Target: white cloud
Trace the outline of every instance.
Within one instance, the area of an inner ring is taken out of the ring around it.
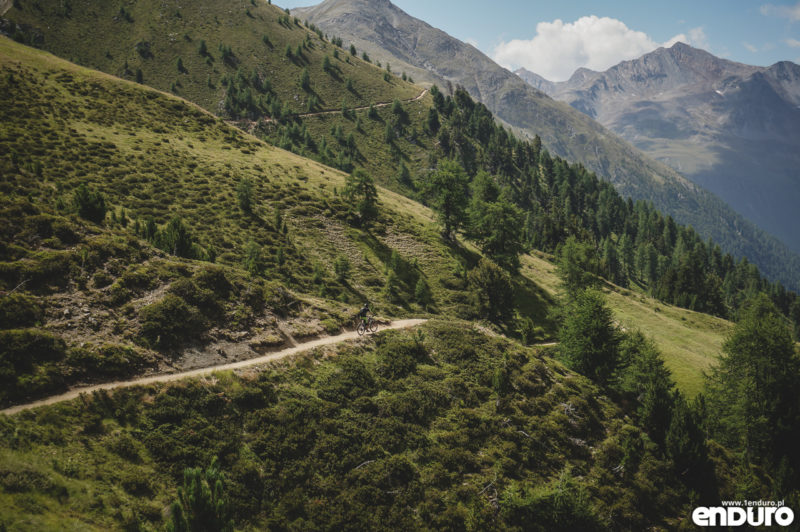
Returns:
[[[760,10],[763,16],[774,16],[782,18],[787,18],[793,21],[800,21],[800,2],[799,2],[793,6],[778,6],[771,4],[765,4],[761,6]]]
[[[478,48],[478,43],[477,39],[473,38],[468,38],[464,40],[464,42],[471,45],[476,48]]]
[[[791,38],[789,38],[784,41],[787,45],[791,47],[796,48],[800,47],[800,40],[795,39]]]
[[[758,52],[758,48],[755,46],[747,42],[744,42],[742,43],[745,48],[752,53],[754,53]]]
[[[644,33],[630,29],[620,20],[592,15],[582,17],[573,23],[566,23],[559,19],[552,22],[542,22],[536,25],[536,35],[530,40],[517,39],[501,43],[496,46],[492,55],[494,60],[506,68],[513,69],[523,67],[553,81],[567,80],[577,68],[583,67],[599,71],[605,70],[622,61],[637,58],[662,46],[669,47],[679,41],[708,49],[708,41],[702,27],[690,29],[686,34],[677,35],[664,43],[657,43]]]

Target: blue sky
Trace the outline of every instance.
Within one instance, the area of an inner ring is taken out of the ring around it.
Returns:
[[[589,0],[530,1],[520,0],[499,0],[492,2],[473,0],[391,0],[401,9],[462,40],[469,42],[509,69],[524,66],[550,79],[564,79],[579,66],[603,70],[622,60],[637,57],[659,46],[681,40],[725,58],[754,65],[769,65],[781,60],[800,62],[800,0],[674,0],[655,2],[636,0],[609,1]],[[276,0],[277,5],[290,8],[313,4],[314,0]]]

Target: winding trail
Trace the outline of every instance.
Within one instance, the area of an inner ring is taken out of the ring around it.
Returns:
[[[263,117],[258,120],[238,119],[240,120],[225,120],[228,124],[248,132],[252,134],[256,126],[260,123],[272,123],[278,121],[271,117]],[[342,109],[327,109],[319,111],[302,113],[294,113],[289,116],[292,118],[301,118],[337,114],[342,114]],[[420,94],[412,98],[399,100],[404,103],[408,103],[418,101],[428,93],[429,89],[423,89]],[[378,108],[386,107],[394,104],[391,102],[381,102],[373,103],[371,107]],[[348,112],[365,110],[370,108],[369,104],[366,106],[359,106],[347,109]]]
[[[74,399],[85,393],[87,394],[100,390],[110,390],[141,385],[174,381],[186,378],[202,376],[216,372],[243,368],[275,361],[306,351],[319,347],[338,343],[358,338],[357,331],[350,331],[339,335],[320,338],[262,356],[246,360],[201,368],[177,373],[153,375],[126,381],[111,382],[71,389],[67,392],[28,403],[14,406],[1,410],[0,414],[11,415],[34,408]],[[413,327],[428,321],[424,319],[406,319],[392,322],[388,325],[378,326],[378,331]]]

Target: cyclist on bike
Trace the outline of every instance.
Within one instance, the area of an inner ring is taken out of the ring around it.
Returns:
[[[367,324],[367,319],[369,312],[370,314],[369,302],[365,302],[365,303],[358,313],[358,317],[361,318],[362,322],[366,327]]]

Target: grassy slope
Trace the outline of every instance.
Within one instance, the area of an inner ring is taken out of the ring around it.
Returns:
[[[277,294],[274,287],[286,286],[302,296],[305,303],[291,308],[287,329],[296,337],[339,330],[366,298],[374,303],[378,313],[393,316],[424,312],[413,300],[416,279],[423,276],[433,292],[433,311],[448,312],[467,303],[462,283],[453,273],[466,260],[475,260],[475,253],[443,244],[427,209],[390,191],[381,191],[381,217],[368,232],[346,223],[348,208],[333,191],[343,187],[344,174],[260,142],[180,99],[77,66],[1,37],[2,135],[2,212],[13,223],[3,229],[1,270],[3,289],[10,290],[26,279],[21,291],[45,307],[40,329],[64,338],[68,350],[85,342],[126,346],[139,350],[149,366],[170,359],[170,349],[142,341],[141,310],[162,298],[172,284],[205,268],[202,262],[180,260],[154,249],[133,235],[134,224],[152,216],[159,225],[178,214],[202,247],[215,250],[234,288],[220,301],[226,313],[220,324],[209,314],[201,342],[281,341],[275,322],[284,313],[268,301]],[[104,229],[74,218],[69,212],[73,189],[84,182],[104,193],[118,220],[125,211],[126,226],[108,219]],[[383,289],[393,251],[409,265],[393,297]],[[253,180],[255,193],[254,215],[244,216],[236,201],[236,186],[244,177]],[[252,280],[241,268],[246,249],[252,241],[261,252],[262,274]],[[41,383],[35,393],[43,393],[75,381],[74,368],[59,368],[62,379]],[[344,255],[353,267],[345,283],[334,280],[333,262]],[[274,225],[279,210],[285,230]],[[279,265],[279,248],[286,262]],[[123,374],[143,368],[124,368]]]
[[[680,389],[689,396],[693,396],[703,390],[703,375],[716,361],[721,352],[721,345],[733,325],[729,322],[719,318],[668,305],[647,296],[606,283],[604,291],[607,296],[607,301],[620,325],[629,330],[640,330],[654,341],[663,355],[667,366]],[[552,262],[537,254],[533,256],[526,256],[523,261],[523,273],[532,278],[551,295],[556,294],[559,281]]]
[[[607,526],[641,529],[649,525],[673,528],[689,503],[641,433],[621,420],[621,412],[589,383],[534,350],[482,334],[467,324],[430,322],[419,336],[408,332],[388,334],[271,365],[267,370],[217,374],[200,382],[190,381],[122,390],[112,397],[100,394],[0,420],[0,524],[15,528],[45,530],[157,527],[175,494],[184,467],[207,464],[212,456],[219,455],[238,529],[295,528],[494,529],[525,524],[525,497],[531,497],[530,485],[546,507],[565,471],[585,488],[579,510],[593,512]],[[498,365],[500,353],[510,386],[501,398],[493,391],[492,377]],[[611,472],[630,447],[640,445],[622,475]]]
[[[21,75],[16,82],[38,84],[37,91],[9,88],[4,94],[28,95],[3,107],[8,114],[2,142],[9,153],[19,153],[21,171],[6,186],[17,194],[29,194],[51,209],[59,198],[68,201],[71,189],[84,180],[104,191],[116,209],[125,208],[131,218],[153,215],[160,224],[176,213],[182,215],[201,243],[219,250],[219,262],[239,268],[249,239],[263,246],[268,276],[307,293],[319,290],[310,280],[315,262],[320,265],[331,285],[333,258],[344,253],[354,266],[352,282],[334,289],[353,307],[364,297],[385,302],[382,310],[389,315],[421,310],[408,298],[390,306],[382,295],[386,264],[393,249],[409,261],[416,259],[438,302],[436,310],[446,312],[466,303],[463,293],[449,289],[457,282],[452,273],[461,260],[474,260],[474,252],[451,250],[441,244],[427,209],[399,195],[382,191],[386,219],[370,234],[344,224],[333,189],[342,186],[344,174],[250,139],[185,103],[98,74],[3,40],[3,63],[7,67],[19,61],[38,66],[27,82]],[[613,294],[611,300],[625,325],[642,329],[657,341],[683,389],[695,394],[700,386],[700,373],[715,357],[725,328],[724,322],[680,310],[639,312],[637,296],[625,299]],[[539,262],[537,272],[519,280],[521,301],[538,323],[543,323],[549,298],[536,284],[546,287],[554,281],[548,264]],[[243,217],[235,202],[235,185],[244,176],[256,182],[258,204],[254,218]],[[275,252],[283,237],[273,227],[274,210],[279,206],[285,211],[291,244],[287,246],[290,268],[282,272],[275,262]],[[23,169],[37,163],[42,165],[42,179]],[[380,122],[364,118],[362,127],[380,129]],[[34,112],[40,105],[51,109],[50,117]],[[671,308],[648,301],[647,308]],[[115,148],[99,148],[102,142],[112,142]],[[345,306],[335,312],[344,320]],[[70,82],[57,69],[70,72]],[[413,157],[411,142],[405,150]]]
[[[419,508],[422,521],[490,519],[492,502],[482,489],[496,477],[498,494],[515,485],[554,486],[567,462],[588,488],[592,506],[605,519],[641,527],[640,502],[651,517],[686,514],[674,491],[652,481],[665,466],[648,450],[639,456],[640,469],[620,478],[609,473],[619,463],[630,438],[639,441],[638,430],[622,422],[618,409],[585,380],[555,362],[460,325],[429,326],[424,342],[432,361],[419,361],[413,370],[389,367],[397,361],[368,347],[350,357],[365,365],[376,385],[363,393],[360,402],[339,395],[352,392],[336,386],[346,367],[334,361],[300,359],[295,369],[266,375],[276,398],[258,405],[263,392],[255,376],[219,378],[117,393],[112,400],[99,396],[0,419],[0,513],[12,528],[106,528],[135,522],[158,525],[184,468],[220,454],[239,506],[264,493],[262,510],[238,508],[242,516],[257,513],[256,527],[299,519],[344,522],[356,515],[404,525],[415,513],[375,495],[397,489]],[[87,70],[0,37],[3,208],[20,216],[25,228],[2,243],[2,289],[11,288],[53,254],[69,258],[63,284],[52,286],[45,279],[24,288],[49,306],[41,329],[54,331],[64,300],[78,296],[94,314],[124,312],[94,279],[100,270],[113,278],[132,275],[151,260],[170,270],[157,287],[124,304],[134,306],[118,337],[106,322],[88,338],[138,344],[137,307],[204,264],[164,256],[133,237],[127,228],[108,220],[104,228],[78,221],[59,207],[80,181],[102,189],[119,216],[123,206],[131,219],[152,215],[160,222],[180,214],[203,246],[218,248],[220,261],[243,297],[253,281],[239,270],[247,241],[254,240],[266,255],[264,277],[298,291],[305,301],[296,326],[314,326],[320,331],[319,319],[345,319],[365,295],[389,315],[407,314],[422,310],[402,291],[393,302],[382,292],[392,249],[408,260],[417,259],[419,274],[429,280],[439,312],[450,316],[467,302],[453,269],[477,257],[471,249],[445,247],[427,210],[402,196],[381,189],[382,217],[369,232],[345,224],[346,208],[332,190],[342,187],[344,174],[252,139],[180,99]],[[544,270],[517,280],[518,296],[541,324],[552,281],[543,262],[525,258],[526,267]],[[37,237],[32,209],[72,226],[81,235],[77,244]],[[490,388],[499,353],[509,352],[512,391],[508,403],[498,402]],[[94,238],[124,242],[126,248],[145,249],[137,255],[82,261],[92,257]],[[235,199],[235,186],[243,176],[255,182],[257,205],[253,217],[242,216]],[[323,515],[340,488],[361,490],[343,509],[342,521]],[[332,280],[332,259],[344,253],[354,266],[352,280],[341,286]],[[288,242],[272,221],[279,206],[288,227]],[[306,439],[271,431],[284,426],[311,431]],[[350,305],[302,294],[335,292]],[[275,248],[287,246],[287,266],[276,265]],[[322,267],[326,289],[313,280],[314,262]],[[577,408],[579,419],[570,420],[564,404]],[[353,472],[360,462],[376,459],[375,465]],[[304,474],[332,464],[322,477]],[[360,511],[359,501],[369,500],[373,512]],[[399,370],[406,379],[386,377]],[[82,289],[78,279],[93,276]]]
[[[6,13],[7,18],[24,26],[28,40],[42,39],[36,44],[64,58],[133,80],[136,70],[141,68],[144,83],[163,90],[171,90],[217,114],[225,114],[223,76],[231,77],[240,66],[246,78],[253,69],[272,85],[273,93],[291,112],[304,112],[311,94],[320,101],[315,109],[341,109],[343,100],[349,107],[416,97],[422,89],[391,75],[385,80],[380,69],[340,49],[340,59],[332,59],[334,47],[303,26],[277,22],[285,13],[275,6],[244,0],[223,3],[206,1],[183,4],[174,1],[141,0],[132,5],[120,0],[99,3],[21,0]],[[654,161],[641,159],[632,147],[595,130],[599,126],[565,104],[544,98],[538,106],[515,110],[514,118],[529,124],[539,124],[546,146],[598,171],[599,175],[617,175],[614,181],[621,194],[652,201],[664,212],[670,213],[680,222],[694,227],[736,257],[749,257],[769,279],[781,280],[788,288],[796,288],[800,258],[779,242],[740,217],[717,198],[691,184],[670,169]],[[408,191],[387,177],[396,174],[397,161],[391,165],[355,162],[377,172],[383,183],[399,191]],[[293,51],[309,36],[311,44],[292,60],[284,56],[287,44]],[[218,47],[221,43],[232,48],[235,59],[225,64]],[[298,86],[303,67],[309,70],[311,86],[306,92]],[[502,90],[495,95],[496,101],[518,101],[517,90],[505,95]],[[138,43],[148,42],[151,55],[144,57],[135,50]],[[322,67],[325,54],[331,59],[333,69],[327,74]],[[199,56],[199,41],[206,40],[209,56]],[[414,173],[427,168],[429,164],[411,165]],[[578,140],[562,138],[564,132],[575,132]],[[186,71],[176,69],[179,56]],[[353,90],[346,89],[346,79],[352,79]],[[316,142],[325,131],[314,130]],[[400,150],[408,155],[402,140],[398,142]],[[380,130],[371,139],[380,139],[384,132]],[[526,128],[523,136],[531,134],[531,126]],[[385,158],[386,148],[378,151]],[[266,34],[269,45],[261,40]],[[280,139],[267,135],[274,142]],[[643,183],[641,175],[649,176]]]
[[[367,105],[374,102],[411,98],[418,95],[421,88],[395,77],[386,83],[379,68],[369,64],[341,49],[339,60],[333,58],[334,46],[303,26],[279,23],[278,18],[285,15],[282,10],[263,1],[251,2],[247,0],[189,2],[146,0],[131,3],[121,0],[98,2],[70,2],[71,10],[65,11],[60,0],[41,0],[34,2],[23,0],[9,10],[5,17],[35,30],[30,33],[44,36],[40,47],[82,65],[128,79],[134,79],[136,70],[141,69],[144,83],[165,91],[170,90],[174,82],[178,94],[212,112],[218,113],[226,91],[220,80],[242,67],[248,77],[254,69],[272,85],[274,93],[295,112],[304,112],[308,96],[312,93],[318,97],[320,108],[341,109],[343,98],[350,106]],[[285,51],[287,44],[294,51],[309,36],[312,45],[302,51],[302,57],[286,58]],[[308,68],[312,91],[308,93],[300,89],[299,82],[303,68]],[[231,46],[235,59],[227,63],[222,60],[219,45]],[[329,56],[334,68],[329,75],[322,70],[324,55]],[[135,45],[142,42],[149,43],[150,54],[142,57]],[[206,42],[208,53],[204,58],[198,51],[201,39]],[[182,60],[185,72],[178,72],[177,58]],[[353,83],[353,91],[345,89],[348,77]],[[121,7],[130,15],[130,21],[120,14]]]

